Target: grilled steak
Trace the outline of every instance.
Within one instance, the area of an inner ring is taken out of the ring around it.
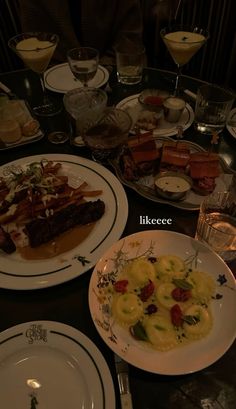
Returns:
[[[36,247],[51,240],[60,234],[64,232],[77,225],[85,225],[96,221],[100,219],[104,213],[105,209],[105,203],[99,199],[93,202],[92,201],[83,203],[79,205],[72,204],[63,209],[44,219],[39,218],[32,221],[26,224],[25,228],[29,241],[31,247]]]

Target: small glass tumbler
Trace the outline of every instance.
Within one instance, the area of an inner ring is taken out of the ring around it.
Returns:
[[[87,146],[91,149],[93,159],[98,162],[103,163],[107,163],[110,159],[114,159],[120,152],[127,141],[129,132],[132,126],[132,120],[130,116],[127,112],[120,109],[114,108],[107,108],[104,112],[103,117],[93,126],[89,128],[83,136],[84,141]]]
[[[98,66],[99,58],[99,53],[96,49],[89,47],[78,47],[80,48],[75,48],[68,51],[67,56],[68,62],[71,70],[76,80],[78,80],[84,85],[82,86],[88,87],[89,81],[93,79],[96,74]]]
[[[225,127],[228,116],[233,104],[235,97],[234,93],[232,91],[213,84],[208,84],[200,87],[197,92],[197,96],[195,108],[195,128],[200,132],[204,134],[212,134],[213,132],[220,133],[223,129]]]
[[[236,259],[236,196],[230,192],[215,192],[205,198],[201,204],[199,216],[195,238],[210,246],[212,250],[213,250],[227,262],[231,262]]]
[[[116,48],[116,56],[117,74],[118,80],[121,84],[128,85],[134,85],[140,83],[142,80],[143,71],[145,60],[145,49],[142,43],[140,35],[133,33],[124,33],[119,43]]]

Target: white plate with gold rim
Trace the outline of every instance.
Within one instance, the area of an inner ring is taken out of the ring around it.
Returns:
[[[157,135],[164,136],[170,136],[177,135],[178,131],[178,126],[182,127],[184,132],[188,128],[192,125],[194,118],[194,113],[190,105],[186,104],[185,108],[178,122],[174,124],[167,121],[163,118],[159,120],[158,124],[158,128],[153,130],[153,133],[156,137]],[[140,94],[136,94],[128,97],[120,101],[116,106],[118,108],[127,111],[130,115],[133,121],[133,128],[138,119],[140,112],[144,110],[138,99]]]
[[[73,76],[68,63],[63,63],[54,66],[50,68],[44,73],[44,77],[45,87],[50,90],[56,92],[61,93],[65,93],[70,90],[77,88],[82,88],[83,84]],[[103,66],[99,65],[96,73],[93,79],[88,82],[88,86],[91,87],[99,88],[106,84],[109,78],[109,73],[107,69]]]
[[[114,388],[110,372],[105,360],[100,352],[90,339],[78,330],[62,323],[47,321],[33,321],[17,325],[0,333],[0,390],[1,400],[5,408],[17,409],[22,408],[50,407],[60,409],[67,407],[71,409],[83,408],[88,409],[115,409],[115,397]]]
[[[0,167],[0,177],[7,177],[14,170],[24,169],[29,164],[33,162],[39,162],[44,160],[62,163],[62,168],[61,173],[69,176],[69,181],[75,177],[87,182],[88,184],[87,190],[102,190],[102,194],[93,198],[88,198],[95,201],[99,198],[105,202],[105,212],[101,219],[97,221],[91,232],[84,240],[71,250],[60,255],[51,258],[39,260],[24,260],[18,251],[9,255],[1,251],[0,254],[0,287],[11,289],[34,289],[48,287],[68,281],[84,273],[94,266],[97,261],[108,247],[120,237],[122,233],[126,223],[128,215],[128,204],[126,194],[121,184],[118,180],[111,172],[101,165],[89,160],[78,156],[57,154],[46,154],[22,158],[4,165]]]
[[[123,238],[109,248],[96,265],[91,276],[89,291],[89,305],[92,318],[98,332],[110,349],[130,364],[149,372],[166,375],[179,375],[196,372],[209,366],[222,357],[232,344],[236,336],[235,312],[236,308],[236,284],[233,274],[220,257],[206,246],[192,238],[176,232],[160,230],[139,232]],[[203,338],[167,351],[162,352],[154,349],[133,338],[130,333],[129,329],[121,326],[115,322],[111,311],[112,297],[111,292],[104,292],[103,288],[116,281],[122,268],[127,261],[143,255],[150,257],[157,257],[168,254],[172,254],[180,257],[184,260],[188,260],[192,268],[198,269],[211,275],[216,285],[216,293],[211,306],[213,317],[213,327],[208,335]]]

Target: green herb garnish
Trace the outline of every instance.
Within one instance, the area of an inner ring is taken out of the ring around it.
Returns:
[[[141,322],[139,320],[134,326],[130,327],[130,332],[133,337],[139,340],[148,341],[148,338],[145,330]]]
[[[183,321],[184,321],[189,325],[196,325],[200,320],[199,316],[198,316],[187,315],[183,316]]]
[[[192,284],[191,284],[187,281],[184,279],[175,279],[175,277],[172,281],[175,286],[182,289],[187,290],[189,290],[193,288]]]
[[[155,328],[158,330],[162,331],[166,331],[166,328],[163,327],[159,325],[155,325]]]

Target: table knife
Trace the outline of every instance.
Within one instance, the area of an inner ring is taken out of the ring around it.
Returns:
[[[193,92],[187,89],[186,90],[185,88],[184,93],[189,96],[192,100],[196,101],[197,97],[197,95]]]
[[[1,82],[0,83],[0,89],[5,92],[6,96],[7,94],[9,98],[12,99],[18,99],[18,98],[6,85]]]
[[[127,362],[126,362],[116,354],[114,354],[115,364],[120,394],[121,406],[122,409],[133,409],[132,401],[132,397],[130,392],[129,377],[129,371]]]

